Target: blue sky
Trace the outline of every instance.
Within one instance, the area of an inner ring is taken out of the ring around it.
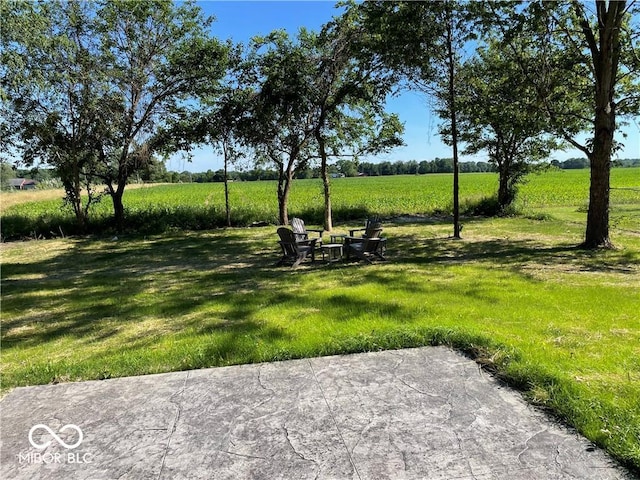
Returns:
[[[267,34],[276,29],[284,29],[294,35],[302,25],[311,30],[317,30],[334,16],[339,15],[340,10],[335,8],[336,1],[305,1],[301,0],[283,1],[205,1],[197,2],[206,15],[214,16],[216,20],[212,27],[212,34],[222,40],[231,39],[235,42],[247,43],[253,36]],[[397,148],[389,153],[366,159],[372,161],[419,160],[431,160],[437,157],[443,158],[452,157],[451,148],[443,144],[438,135],[438,128],[439,119],[430,112],[428,97],[415,92],[405,92],[387,102],[387,111],[398,114],[405,127],[404,139],[406,146]],[[194,150],[192,161],[188,163],[181,154],[174,156],[167,164],[168,170],[200,172],[222,168],[222,159],[207,146]],[[623,142],[626,148],[618,154],[619,158],[638,158],[640,154],[640,123],[637,119],[624,129],[628,136]],[[563,160],[572,157],[584,157],[581,152],[573,150],[554,153],[553,158]],[[484,158],[462,156],[461,161],[478,161]]]

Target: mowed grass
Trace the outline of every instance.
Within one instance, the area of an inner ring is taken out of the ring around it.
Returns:
[[[2,244],[2,388],[133,375],[323,355],[444,344],[468,353],[526,395],[532,402],[544,406],[626,464],[640,470],[640,235],[621,228],[611,229],[616,250],[591,252],[574,249],[583,237],[583,224],[552,218],[543,220],[516,218],[465,220],[464,240],[450,240],[451,225],[425,221],[418,223],[386,222],[384,234],[389,238],[388,261],[369,265],[354,263],[305,265],[297,269],[273,266],[279,257],[274,228],[247,228],[123,237],[116,241],[96,239],[62,239]],[[345,231],[356,222],[337,226],[336,231]]]

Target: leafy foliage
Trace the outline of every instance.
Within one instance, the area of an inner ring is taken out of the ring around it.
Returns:
[[[489,161],[493,163],[500,176],[498,192],[498,209],[504,211],[510,207],[515,199],[518,186],[533,168],[531,164],[548,158],[549,153],[561,146],[553,137],[545,134],[547,125],[545,118],[541,115],[535,90],[530,84],[521,81],[517,64],[511,56],[511,50],[496,42],[491,42],[487,48],[479,50],[478,56],[467,61],[460,69],[458,108],[460,115],[461,140],[466,143],[465,153],[474,154],[484,151],[488,154]]]
[[[15,132],[7,141],[28,164],[43,161],[57,168],[80,224],[86,223],[88,209],[95,199],[92,188],[97,179],[104,183],[113,201],[116,224],[122,228],[123,216],[122,194],[131,175],[145,168],[152,157],[154,145],[149,142],[158,126],[187,107],[187,100],[197,92],[212,88],[224,71],[224,47],[208,36],[209,21],[202,18],[198,8],[191,3],[177,5],[167,0],[137,2],[113,1],[96,3],[84,2],[3,2],[3,34],[7,40],[2,56],[4,80],[3,86],[10,104],[8,126],[3,128]],[[81,189],[89,192],[88,201],[82,206]]]
[[[257,163],[273,165],[278,173],[278,186],[279,222],[284,224],[288,223],[287,202],[293,179],[308,168],[314,159],[320,158],[325,194],[325,227],[331,229],[331,209],[327,162],[328,156],[357,158],[359,154],[383,151],[401,142],[398,136],[402,127],[397,117],[384,112],[382,106],[391,85],[383,81],[367,64],[356,61],[354,49],[358,32],[349,16],[344,16],[325,26],[319,35],[302,29],[294,40],[284,32],[276,31],[266,37],[254,39],[252,49],[245,61],[246,69],[242,76],[248,79],[254,93],[249,102],[249,127],[239,126],[245,142],[251,145],[257,154]]]
[[[576,0],[561,2],[544,2],[487,4],[494,17],[489,22],[489,33],[512,50],[523,79],[535,89],[540,107],[549,125],[549,131],[585,154],[590,160],[592,175],[584,248],[611,247],[608,234],[609,224],[609,186],[612,155],[616,149],[616,123],[619,115],[638,115],[639,107],[640,77],[638,67],[638,36],[632,25],[638,21],[638,5],[634,1],[596,2],[592,6]],[[578,133],[591,131],[590,139],[580,143]]]

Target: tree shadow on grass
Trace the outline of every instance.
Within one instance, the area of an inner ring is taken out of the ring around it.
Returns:
[[[413,236],[394,239],[397,244],[394,249],[399,262],[421,265],[462,265],[470,263],[488,264],[520,271],[526,268],[538,265],[561,269],[566,272],[597,272],[619,274],[637,274],[640,253],[631,251],[596,251],[584,250],[569,244],[546,245],[532,240],[495,239],[469,240],[455,240],[447,237],[425,239]]]
[[[261,357],[255,346],[264,342],[271,350],[279,342],[292,343],[290,331],[262,318],[262,309],[282,306],[283,312],[302,312],[286,322],[306,321],[303,313],[309,309],[321,312],[322,321],[345,323],[363,316],[409,324],[429,315],[432,296],[454,289],[458,295],[489,303],[494,301],[487,292],[445,282],[430,282],[428,268],[472,264],[509,269],[528,277],[532,266],[570,266],[572,272],[594,271],[616,274],[637,274],[637,252],[585,252],[568,245],[551,246],[525,240],[478,239],[455,241],[445,238],[425,238],[424,231],[417,235],[397,235],[392,225],[388,230],[389,260],[372,266],[357,263],[305,265],[297,269],[274,267],[280,255],[273,230],[227,230],[109,241],[90,239],[68,240],[72,245],[60,254],[25,263],[7,262],[3,264],[3,317],[2,344],[8,355],[16,348],[52,346],[43,350],[58,356],[56,341],[70,338],[81,349],[87,346],[87,361],[96,364],[104,357],[123,364],[115,375],[192,368],[296,357],[299,347],[289,347],[266,358]],[[148,359],[144,367],[128,367],[129,359],[138,355],[145,358],[167,341],[182,345],[178,360]],[[320,297],[310,296],[307,287],[310,281],[322,286],[329,277],[337,290]],[[417,309],[394,300],[394,293],[420,295],[424,300]],[[381,286],[387,294],[368,297],[362,290],[351,292],[351,287],[370,288],[380,290]],[[427,267],[426,275],[407,275],[406,268]],[[34,362],[49,362],[48,357],[40,356]],[[439,268],[436,275],[448,274]]]
[[[16,362],[7,369],[6,381],[8,386],[129,375],[290,358],[321,353],[323,348],[295,342],[307,323],[314,328],[303,312],[317,308],[329,322],[351,320],[354,310],[392,319],[400,314],[407,322],[416,318],[411,312],[401,312],[403,307],[389,299],[370,299],[355,295],[346,302],[337,295],[312,306],[305,282],[323,281],[324,265],[295,269],[274,267],[278,254],[274,235],[261,236],[258,232],[252,237],[233,231],[108,242],[100,240],[67,240],[73,244],[61,253],[50,258],[45,254],[28,263],[8,262],[3,267],[3,319],[2,342],[7,362]],[[289,314],[285,324],[295,327],[280,326],[273,316],[279,309]],[[17,365],[22,351],[34,353]],[[264,308],[271,308],[270,318],[263,315]]]
[[[4,262],[3,267],[3,348],[21,345],[35,345],[68,336],[100,342],[120,333],[121,327],[148,317],[160,317],[167,319],[161,327],[172,332],[172,318],[191,314],[209,303],[229,302],[229,292],[239,293],[259,290],[262,284],[274,283],[279,273],[271,268],[275,258],[272,253],[275,249],[265,241],[248,239],[240,234],[214,233],[203,235],[188,235],[114,242],[90,240],[74,240],[71,248],[52,258],[26,263]],[[258,306],[245,299],[232,316],[237,319]],[[176,330],[185,326],[176,321]]]

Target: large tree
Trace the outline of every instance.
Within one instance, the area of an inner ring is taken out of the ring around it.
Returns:
[[[308,57],[314,64],[312,71],[311,86],[315,147],[319,159],[324,192],[324,229],[332,231],[331,189],[328,164],[330,158],[349,158],[356,161],[360,155],[378,153],[402,144],[400,136],[404,128],[396,116],[384,112],[384,103],[393,85],[393,78],[382,72],[378,65],[361,55],[363,37],[362,26],[357,25],[353,10],[346,13],[325,25],[319,35],[313,37],[313,54]]]
[[[613,155],[617,147],[615,136],[620,116],[632,115],[637,116],[639,112],[640,73],[638,27],[638,3],[633,1],[596,1],[589,4],[576,0],[561,2],[533,2],[520,5],[513,4],[489,5],[492,14],[491,31],[500,34],[500,40],[511,48],[521,70],[522,81],[531,84],[537,91],[541,114],[545,115],[550,131],[575,148],[583,152],[589,160],[591,173],[586,231],[583,248],[611,247],[609,233],[610,173]],[[580,134],[591,131],[587,142],[580,141]]]
[[[310,33],[303,30],[299,34],[297,39],[292,39],[285,31],[275,31],[265,37],[255,38],[250,51],[245,60],[244,78],[253,85],[253,94],[249,96],[250,128],[242,128],[244,141],[254,149],[258,163],[266,163],[275,166],[277,173],[278,222],[283,225],[288,224],[288,201],[292,182],[296,174],[306,168],[310,157],[309,151],[313,133],[313,114],[311,102],[311,87],[309,80],[312,76],[312,64],[308,61]]]
[[[436,99],[439,107],[436,111],[444,121],[441,132],[446,142],[452,146],[453,162],[453,238],[460,238],[461,227],[459,219],[459,159],[457,106],[458,84],[458,71],[465,44],[470,35],[465,5],[454,0],[447,0],[440,2],[413,2],[409,1],[391,2],[374,0],[351,6],[359,10],[365,30],[371,41],[367,44],[369,54],[380,57],[387,68],[399,73],[410,87],[426,93]]]
[[[11,151],[18,161],[28,164],[43,162],[55,167],[63,183],[66,194],[65,200],[72,206],[80,230],[85,229],[89,207],[96,199],[93,186],[96,172],[97,150],[99,139],[109,134],[112,128],[102,110],[112,105],[113,98],[109,90],[99,50],[99,40],[95,37],[96,21],[89,4],[81,2],[43,2],[38,4],[25,2],[1,2],[3,20],[1,65],[3,100],[3,152]],[[85,201],[81,194],[84,189],[88,194]]]
[[[274,165],[278,172],[279,223],[288,224],[287,202],[292,181],[296,175],[306,170],[312,160],[320,159],[324,190],[324,225],[327,230],[332,230],[332,218],[328,162],[330,158],[355,156],[384,150],[402,143],[398,136],[403,129],[397,117],[383,112],[383,104],[392,82],[382,80],[375,69],[358,61],[354,54],[354,45],[359,33],[351,18],[344,16],[326,25],[320,34],[302,29],[294,40],[283,32],[274,32],[267,37],[255,40],[254,51],[245,59],[248,70],[244,77],[254,79],[255,93],[251,99],[250,128],[242,128],[244,138],[256,149],[258,161],[266,161]]]
[[[522,80],[518,66],[513,60],[511,51],[501,43],[493,42],[479,50],[477,56],[464,63],[460,70],[459,110],[461,138],[466,144],[465,153],[474,154],[485,151],[499,174],[499,184],[497,196],[498,212],[505,213],[515,199],[518,186],[524,179],[525,175],[535,168],[536,163],[547,159],[550,152],[560,147],[560,143],[546,133],[547,121],[539,112],[538,99],[534,88]]]
[[[194,96],[216,88],[218,80],[225,74],[226,46],[209,37],[208,29],[212,21],[203,17],[199,8],[191,2],[178,5],[169,0],[148,0],[139,2],[117,1],[105,2],[98,11],[102,51],[108,70],[110,85],[117,99],[117,106],[107,113],[116,126],[113,135],[102,144],[99,153],[102,168],[100,175],[112,197],[117,228],[123,228],[124,218],[123,194],[131,174],[147,165],[153,151],[151,140],[157,129],[175,115],[182,114],[190,108],[189,102]]]
[[[153,154],[153,146],[150,142],[157,128],[177,113],[189,107],[189,99],[200,91],[212,88],[223,73],[224,46],[208,36],[209,21],[191,1],[179,5],[167,0],[147,0],[136,2],[114,0],[99,2],[2,2],[3,14],[3,89],[10,103],[11,125],[15,126],[14,148],[28,161],[42,160],[58,168],[77,216],[81,220],[80,190],[82,181],[88,186],[96,177],[105,184],[113,202],[115,223],[118,229],[124,228],[124,206],[122,200],[125,188],[132,174],[146,167]]]

